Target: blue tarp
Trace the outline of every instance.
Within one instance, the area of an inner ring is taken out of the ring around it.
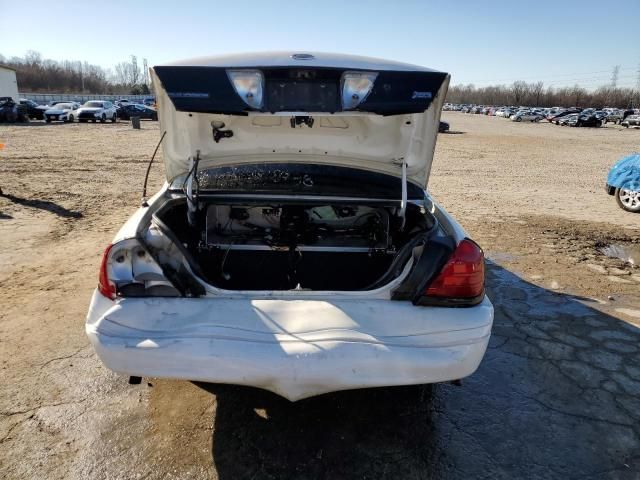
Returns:
[[[608,175],[607,184],[613,187],[622,188],[629,190],[640,191],[640,153],[635,153],[624,158],[617,162],[611,169]]]

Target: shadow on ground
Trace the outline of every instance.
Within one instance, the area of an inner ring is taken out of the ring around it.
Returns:
[[[200,383],[196,384],[217,397],[213,425],[212,458],[219,478],[304,479],[332,478],[411,479],[527,478],[600,479],[604,478],[637,479],[640,468],[640,363],[638,356],[640,329],[600,312],[573,297],[546,290],[526,282],[510,272],[494,265],[488,268],[489,293],[497,309],[491,343],[480,369],[459,387],[451,384],[375,389],[336,393],[292,403],[268,392],[246,388]]]
[[[27,199],[19,197],[4,192],[0,194],[0,198],[5,198],[13,203],[31,208],[45,210],[64,218],[80,218],[84,215],[81,212],[70,210],[57,204],[57,203],[51,201],[34,199]],[[10,215],[4,218],[11,218]]]

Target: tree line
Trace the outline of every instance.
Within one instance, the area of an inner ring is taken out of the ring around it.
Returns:
[[[85,61],[56,60],[44,59],[40,53],[35,51],[29,51],[22,57],[6,57],[0,53],[0,64],[16,69],[16,76],[20,93],[77,93],[100,94],[149,94],[149,88],[145,81],[145,75],[135,56],[130,61],[126,61],[116,64],[113,70],[104,68]]]
[[[522,81],[517,81],[510,85],[498,85],[482,87],[477,87],[472,84],[464,85],[455,85],[450,87],[446,99],[448,103],[486,105],[507,105],[541,107],[550,107],[557,106],[636,108],[640,106],[640,89],[624,88],[618,88],[611,86],[603,86],[591,91],[579,86],[557,88],[545,87],[543,82],[529,83]]]
[[[119,63],[111,70],[83,61],[56,60],[44,59],[40,53],[35,51],[29,51],[22,57],[5,57],[0,52],[0,63],[15,69],[20,92],[39,93],[137,94],[149,94],[149,88],[145,80],[145,75],[135,57]],[[543,82],[528,83],[523,81],[517,81],[510,85],[500,85],[477,87],[472,84],[450,86],[446,101],[452,103],[549,107],[558,106],[585,106],[627,108],[640,107],[640,89],[624,88],[615,88],[611,86],[603,86],[591,91],[579,86],[557,88],[545,87]]]

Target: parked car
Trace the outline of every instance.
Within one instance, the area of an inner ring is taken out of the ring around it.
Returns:
[[[22,98],[23,99],[19,99],[19,103],[24,109],[25,113],[29,118],[41,120],[44,119],[44,112],[49,108],[45,106],[39,105],[35,102],[31,100]]]
[[[117,115],[119,119],[125,120],[129,120],[132,116],[136,116],[145,119],[157,120],[158,118],[157,111],[144,105],[136,104],[127,104],[129,105],[124,105],[117,109]]]
[[[117,119],[116,107],[111,101],[94,101],[88,101],[78,110],[77,115],[79,122],[84,123],[90,121],[94,122],[99,121],[104,123],[108,120],[115,123]]]
[[[493,307],[484,293],[484,254],[449,214],[434,202],[426,190],[449,74],[402,63],[332,54],[267,53],[263,54],[201,58],[151,68],[151,74],[159,103],[164,136],[163,149],[167,184],[129,219],[105,250],[85,329],[100,359],[113,371],[130,375],[133,383],[143,376],[177,378],[260,387],[294,400],[343,389],[431,383],[462,378],[475,372],[486,350],[493,319]],[[311,77],[330,69],[333,75],[301,87],[293,73],[302,70]],[[230,95],[209,95],[212,83]],[[378,79],[398,95],[375,88]],[[310,127],[336,122],[340,128]],[[334,112],[350,113],[336,118]],[[314,111],[313,117],[299,112]]]
[[[56,121],[68,122],[73,123],[77,117],[77,111],[81,106],[75,102],[69,102],[65,103],[61,102],[44,111],[45,122],[50,123]]]
[[[601,117],[595,113],[591,113],[587,114],[580,113],[569,122],[568,121],[569,126],[580,127],[602,127],[603,121]]]
[[[156,101],[155,98],[151,97],[147,98],[145,98],[142,103],[146,106],[150,107],[156,105]]]
[[[621,122],[621,125],[627,128],[631,127],[629,126],[633,126],[635,127],[640,126],[640,115],[628,115],[625,120]]]
[[[610,170],[607,178],[606,187],[607,193],[614,196],[619,206],[625,210],[636,213],[640,212],[640,154],[633,154],[618,161]]]
[[[623,112],[619,110],[612,110],[614,111],[610,111],[606,112],[606,117],[604,118],[604,122],[605,124],[610,122],[615,124],[619,124],[622,120],[623,116]]]
[[[450,129],[450,125],[448,122],[440,121],[439,124],[439,130],[438,128],[439,133],[444,133],[449,131]]]
[[[564,117],[575,114],[580,113],[581,110],[579,109],[570,108],[553,115],[548,116],[547,119],[549,122],[554,123],[557,125],[560,124],[560,120]]]
[[[4,96],[6,97],[0,97],[0,123],[28,122],[28,118],[25,111],[19,104],[14,101],[12,97]]]
[[[545,117],[541,114],[533,112],[519,112],[511,116],[511,120],[516,122],[527,121],[534,122],[538,122]]]
[[[568,115],[559,118],[555,120],[555,124],[557,125],[564,126],[571,125],[569,126],[574,126],[578,119],[579,115],[579,113],[573,113]]]

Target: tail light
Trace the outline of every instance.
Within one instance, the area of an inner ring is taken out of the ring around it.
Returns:
[[[154,259],[142,246],[136,239],[128,239],[109,246],[104,252],[99,273],[98,291],[105,297],[113,300],[119,297],[170,296],[180,296],[180,293],[165,276],[161,268]]]
[[[107,270],[108,269],[107,265],[111,250],[114,245],[109,245],[103,254],[99,274],[98,291],[104,296],[112,300],[116,298],[116,292],[115,285],[110,281]]]
[[[423,295],[418,303],[422,305],[436,305],[463,306],[474,305],[480,302],[484,296],[484,255],[482,249],[474,242],[468,239],[464,239],[459,244],[438,275],[426,288]]]

